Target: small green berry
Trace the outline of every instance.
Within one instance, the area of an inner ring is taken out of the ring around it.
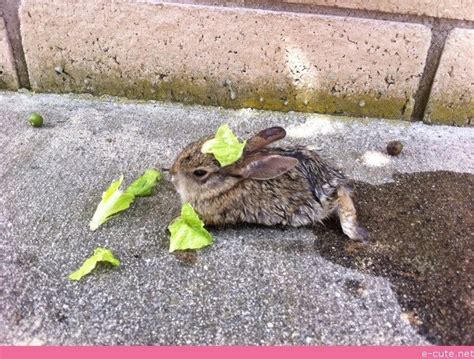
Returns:
[[[28,120],[31,126],[36,127],[42,127],[43,123],[43,118],[40,114],[36,113],[32,113],[29,117]]]

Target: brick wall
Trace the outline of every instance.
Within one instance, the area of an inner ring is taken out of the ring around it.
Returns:
[[[0,6],[7,27],[0,31],[0,87],[14,89],[20,86],[43,92],[82,92],[223,106],[234,108],[247,107],[286,111],[292,110],[360,116],[381,117],[446,124],[471,125],[474,117],[474,0],[443,1],[417,0],[409,1],[314,0],[252,1],[231,1],[183,0],[175,2],[107,0],[23,0],[21,6],[18,0],[5,0]]]

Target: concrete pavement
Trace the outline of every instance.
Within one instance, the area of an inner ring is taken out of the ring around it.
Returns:
[[[285,125],[289,137],[281,143],[304,144],[314,148],[356,180],[376,185],[392,181],[393,174],[443,170],[474,174],[474,129],[414,124],[400,121],[360,120],[309,114],[238,110],[149,102],[136,103],[119,99],[72,95],[44,95],[4,92],[0,94],[1,193],[0,198],[0,344],[289,344],[306,345],[331,344],[425,344],[429,341],[406,319],[389,279],[339,265],[321,256],[314,243],[343,235],[331,228],[317,232],[307,229],[266,228],[245,226],[210,230],[217,240],[213,246],[197,253],[169,254],[167,225],[179,212],[179,199],[167,179],[160,183],[154,196],[137,200],[130,209],[94,232],[88,230],[88,224],[102,193],[113,180],[123,173],[128,184],[149,167],[169,167],[179,150],[192,140],[213,132],[222,123],[227,122],[239,136],[245,137],[267,126]],[[123,263],[117,270],[103,266],[80,282],[72,283],[66,278],[99,246],[110,248]],[[382,153],[389,140],[401,140],[406,146],[400,157],[390,157]],[[45,127],[37,129],[29,126],[26,118],[33,110],[44,115]],[[363,283],[364,290],[354,293],[352,283]]]

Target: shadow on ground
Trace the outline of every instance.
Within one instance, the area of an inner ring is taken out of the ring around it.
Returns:
[[[395,178],[395,182],[377,186],[359,182],[354,185],[360,220],[368,229],[371,234],[370,245],[360,245],[349,242],[340,235],[337,224],[332,222],[326,225],[332,229],[332,240],[327,240],[327,228],[315,228],[315,235],[325,240],[317,240],[315,246],[322,256],[336,263],[368,273],[384,276],[390,280],[406,318],[423,335],[433,343],[446,345],[453,344],[473,345],[474,341],[473,281],[474,277],[472,234],[473,228],[473,191],[474,175],[446,172],[428,172],[409,175],[400,175]],[[360,282],[350,281],[345,284],[358,296],[365,290]]]

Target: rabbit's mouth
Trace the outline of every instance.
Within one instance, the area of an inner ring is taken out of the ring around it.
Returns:
[[[170,181],[171,181],[176,191],[179,195],[183,203],[186,202],[186,194],[185,187],[183,183],[183,181],[181,181],[177,175],[171,175],[170,177]]]
[[[181,196],[181,191],[180,193],[179,187],[182,187],[180,186],[179,185],[180,181],[178,179],[176,175],[171,175],[170,178],[171,183],[172,183],[176,190]]]

